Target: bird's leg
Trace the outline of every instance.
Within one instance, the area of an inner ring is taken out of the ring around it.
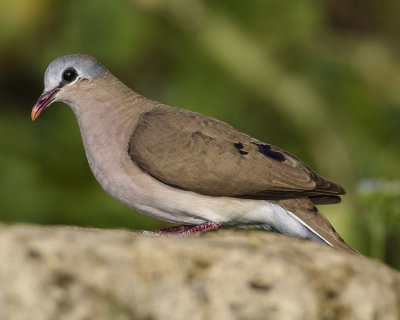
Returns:
[[[152,236],[167,235],[175,235],[184,237],[187,236],[204,233],[209,231],[218,229],[221,225],[220,223],[210,222],[206,222],[198,225],[186,225],[174,226],[159,230],[155,231],[140,231],[144,234]]]
[[[209,231],[218,229],[221,225],[221,223],[211,222],[204,222],[204,223],[194,226],[193,226],[187,230],[184,231],[178,234],[178,235],[183,237],[192,235],[197,234],[201,234]]]
[[[174,226],[162,229],[155,231],[153,231],[153,233],[158,235],[169,234],[179,234],[188,230],[194,227],[193,225],[181,225],[177,226]]]

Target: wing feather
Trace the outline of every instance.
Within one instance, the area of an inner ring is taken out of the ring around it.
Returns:
[[[345,192],[342,187],[319,176],[312,171],[302,162],[288,153],[274,146],[264,143],[241,132],[225,123],[209,117],[190,111],[159,105],[152,110],[141,115],[130,140],[128,151],[132,160],[144,170],[157,179],[169,185],[207,195],[258,198],[288,198],[300,196],[308,196],[323,199],[336,199]]]

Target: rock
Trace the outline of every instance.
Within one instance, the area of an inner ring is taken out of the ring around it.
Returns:
[[[0,224],[0,319],[24,320],[77,319],[144,319],[148,320],[165,319],[394,319],[400,319],[400,276],[398,272],[360,256],[340,252],[327,246],[312,242],[260,231],[220,231],[193,238],[180,238],[150,237],[128,231],[59,227],[42,227],[26,225],[5,226]]]

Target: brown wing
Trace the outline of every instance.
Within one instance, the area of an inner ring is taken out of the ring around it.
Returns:
[[[129,152],[133,161],[144,170],[162,182],[179,188],[213,196],[227,196],[257,198],[269,198],[274,199],[295,197],[302,195],[318,198],[335,199],[340,194],[344,193],[343,188],[315,174],[299,160],[283,150],[250,137],[225,123],[206,116],[185,110],[160,105],[140,117],[131,138],[129,146]]]

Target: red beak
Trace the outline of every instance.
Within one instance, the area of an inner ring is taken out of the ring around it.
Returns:
[[[31,116],[33,122],[51,103],[55,100],[54,97],[59,90],[59,88],[55,88],[43,93],[39,98],[37,102],[32,109]]]

